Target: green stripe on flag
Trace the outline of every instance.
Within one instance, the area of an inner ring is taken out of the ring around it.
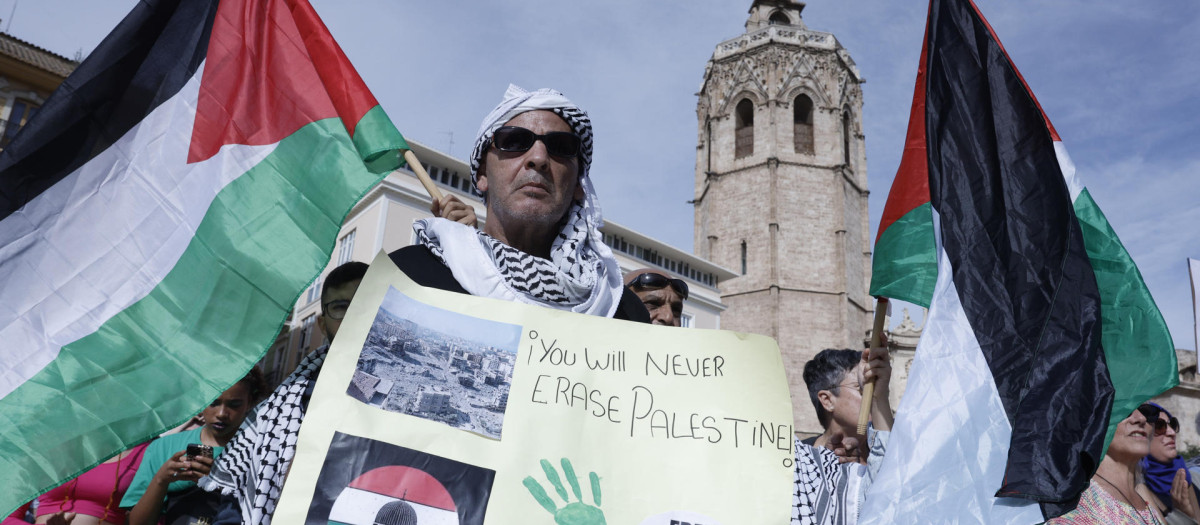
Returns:
[[[883,231],[876,242],[873,260],[870,295],[901,300],[929,308],[937,277],[936,248],[933,229],[931,204],[926,202],[905,214]]]
[[[329,262],[342,221],[356,202],[385,176],[367,171],[339,118],[313,122],[283,140],[267,158],[220,191],[176,265],[149,295],[107,321],[96,332],[63,347],[57,359],[0,401],[0,424],[6,429],[0,450],[0,510],[12,509],[63,481],[55,472],[83,472],[70,468],[80,464],[95,465],[125,448],[146,440],[188,419],[240,378],[264,355],[301,292]],[[33,422],[18,428],[16,421]]]
[[[1088,191],[1084,188],[1072,204],[1082,230],[1085,245],[1097,282],[1101,298],[1102,341],[1110,377],[1114,386],[1114,401],[1105,442],[1106,451],[1117,425],[1142,403],[1178,384],[1178,368],[1173,342],[1165,322],[1134,262]]]
[[[354,127],[353,142],[368,170],[374,173],[381,173],[391,171],[404,164],[402,154],[404,150],[410,150],[409,146],[381,107],[377,105],[368,111]]]

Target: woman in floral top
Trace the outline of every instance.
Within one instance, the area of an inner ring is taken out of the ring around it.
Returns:
[[[1145,416],[1138,410],[1134,410],[1128,417],[1119,423],[1110,445],[1089,486],[1083,493],[1076,509],[1061,517],[1050,520],[1048,524],[1088,525],[1133,524],[1144,524],[1163,525],[1163,519],[1157,510],[1149,505],[1145,496],[1137,490],[1135,474],[1140,460],[1149,453],[1150,439],[1153,431]]]

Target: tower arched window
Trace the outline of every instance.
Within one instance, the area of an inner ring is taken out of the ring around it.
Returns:
[[[743,99],[736,105],[735,148],[735,158],[739,158],[749,156],[753,154],[754,139],[754,110],[753,103],[748,99]]]
[[[806,95],[800,94],[793,102],[793,121],[794,151],[797,153],[814,154],[813,109],[813,103],[811,98]]]
[[[784,13],[780,12],[776,12],[771,14],[767,22],[771,25],[790,25],[791,21]]]
[[[741,241],[740,250],[741,274],[744,275],[747,273],[747,244],[745,240]]]
[[[848,168],[851,162],[851,153],[850,149],[851,145],[851,116],[848,109],[844,109],[842,116],[843,159],[844,162]]]

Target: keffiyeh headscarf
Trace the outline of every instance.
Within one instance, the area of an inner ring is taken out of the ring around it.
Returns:
[[[557,91],[542,88],[531,92],[510,84],[502,102],[484,119],[479,130],[471,158],[472,181],[477,183],[481,161],[490,146],[494,132],[519,114],[536,110],[552,111],[563,119],[582,140],[579,158],[580,184],[584,191],[584,201],[573,203],[567,213],[567,220],[553,242],[549,260],[522,252],[470,227],[440,218],[422,220],[413,225],[419,241],[450,269],[456,280],[471,294],[583,313],[611,317],[617,308],[623,289],[619,268],[608,247],[603,243],[599,229],[603,224],[602,214],[589,175],[593,144],[591,123],[586,113]]]

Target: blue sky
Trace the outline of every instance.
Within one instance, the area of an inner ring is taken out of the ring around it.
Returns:
[[[692,247],[693,179],[697,132],[695,98],[706,62],[717,44],[742,33],[750,0],[611,0],[603,2],[564,2],[560,0],[419,1],[381,0],[311,0],[399,129],[408,137],[462,157],[468,152],[481,119],[497,102],[510,81],[527,88],[556,87],[589,111],[596,127],[596,153],[592,171],[606,217],[685,249]],[[1082,1],[976,0],[1064,139],[1080,175],[1138,264],[1180,348],[1195,348],[1186,258],[1200,256],[1200,166],[1200,60],[1200,3],[1184,0],[1133,3]],[[868,80],[863,87],[872,239],[900,156],[924,25],[926,2],[885,0],[813,0],[802,13],[809,29],[834,33]],[[0,16],[9,33],[67,56],[89,52],[135,3],[129,0],[15,0],[0,0]]]

